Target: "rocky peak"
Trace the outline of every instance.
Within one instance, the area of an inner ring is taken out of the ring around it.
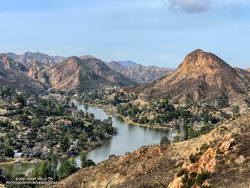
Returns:
[[[248,105],[249,97],[249,88],[250,78],[247,71],[239,71],[235,69],[213,53],[206,52],[202,50],[195,50],[186,56],[183,61],[175,72],[155,82],[148,86],[141,92],[140,97],[147,99],[150,99],[166,97],[172,100],[180,103],[193,102],[209,102],[220,108],[226,107],[230,104],[238,104]]]
[[[202,74],[200,73],[207,74],[211,74],[223,71],[230,71],[230,72],[234,71],[234,69],[219,57],[212,53],[206,52],[200,49],[197,49],[186,56],[183,62],[178,68],[177,72],[183,74],[193,75],[194,74]]]
[[[83,60],[90,59],[98,59],[96,57],[89,55],[85,55],[78,57]]]
[[[81,61],[81,59],[75,56],[72,56],[68,58],[65,62],[73,63],[77,63],[76,64],[80,61]]]

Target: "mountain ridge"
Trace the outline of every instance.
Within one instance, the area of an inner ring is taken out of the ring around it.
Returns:
[[[19,55],[11,52],[9,53],[4,53],[8,56],[14,60],[20,62],[24,64],[24,65],[29,63],[34,60],[35,60],[48,65],[54,65],[61,62],[66,59],[66,57],[60,56],[51,56],[44,53],[38,52],[30,52],[28,51],[23,54]]]
[[[138,64],[137,64],[133,66],[124,66],[118,62],[114,61],[112,61],[107,63],[107,65],[112,69],[123,74],[124,75],[134,80],[139,83],[148,83],[161,78],[169,74],[173,71],[173,69],[167,68],[161,68],[154,66],[145,66]]]
[[[117,86],[124,86],[137,84],[131,80],[130,80],[123,75],[112,70],[102,61],[94,57],[80,57],[72,56],[67,59],[63,62],[59,64],[53,65],[55,66],[49,68],[47,72],[49,77],[52,88],[60,89],[65,90],[80,89],[84,89],[84,87],[87,89],[98,89],[106,87]]]

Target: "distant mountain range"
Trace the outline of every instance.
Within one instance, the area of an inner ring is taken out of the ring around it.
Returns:
[[[168,98],[176,102],[186,102],[190,101],[197,102],[211,102],[220,106],[237,103],[250,105],[250,72],[239,68],[233,68],[220,58],[213,54],[200,50],[196,50],[187,55],[183,62],[176,70],[151,66],[147,67],[131,61],[115,61],[106,63],[99,59],[92,56],[71,57],[51,56],[38,52],[34,53],[28,52],[23,55],[17,55],[13,53],[0,54],[0,84],[35,91],[45,91],[49,89],[56,89],[68,91],[77,89],[80,90],[86,90],[99,89],[107,87],[121,86],[132,86],[142,82],[145,85],[133,87],[132,91],[137,92],[140,97],[149,100],[159,98]]]
[[[18,62],[20,62],[24,64],[27,64],[34,60],[38,61],[44,64],[50,65],[54,65],[61,62],[66,59],[66,57],[58,56],[49,56],[49,55],[38,52],[25,52],[24,54],[20,55],[18,55],[14,53],[6,53],[7,57],[8,56],[14,60]]]
[[[166,68],[161,68],[154,66],[143,66],[134,62],[130,61],[113,61],[106,64],[112,69],[123,74],[129,78],[139,83],[148,83],[161,78],[169,74],[174,71],[174,69]]]
[[[125,67],[129,67],[138,66],[139,64],[135,62],[131,61],[118,61],[116,62]]]
[[[110,68],[117,72],[121,73],[130,79],[136,82],[141,83],[146,83],[151,82],[160,78],[167,75],[173,71],[174,69],[165,68],[161,68],[153,66],[143,66],[135,62],[131,61],[111,61],[113,62],[106,63]],[[6,55],[17,62],[19,62],[28,67],[31,65],[33,61],[36,61],[44,65],[51,66],[58,64],[62,62],[67,59],[67,57],[59,56],[51,56],[43,53],[37,52],[25,52],[24,54],[18,55],[14,53],[8,53],[4,54]],[[91,56],[87,55],[89,56],[82,56],[79,58],[83,59],[81,58],[95,59],[95,57]]]
[[[226,106],[229,104],[245,104],[250,105],[250,73],[242,69],[235,69],[233,68],[219,57],[211,53],[206,52],[202,50],[196,50],[189,54],[188,54],[175,72],[156,81],[151,84],[144,86],[140,86],[135,89],[139,92],[140,97],[147,99],[168,98],[177,103],[200,102],[205,102],[212,103],[218,106]]]
[[[28,52],[23,55],[18,55],[11,53],[1,54],[0,64],[1,68],[0,73],[0,84],[33,91],[37,91],[51,89],[57,89],[66,91],[78,89],[79,90],[86,90],[99,89],[107,87],[136,85],[137,83],[122,74],[111,69],[102,61],[92,56],[71,57],[67,58],[56,56],[51,56],[37,52],[35,53]]]

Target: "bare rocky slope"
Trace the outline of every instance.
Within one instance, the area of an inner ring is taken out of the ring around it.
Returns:
[[[38,61],[44,64],[51,65],[53,65],[61,62],[66,59],[66,57],[58,56],[51,56],[43,53],[37,52],[25,52],[24,54],[20,55],[18,55],[14,53],[7,53],[5,54],[14,60],[20,62],[24,64],[27,64],[33,61],[34,60]]]
[[[165,97],[170,99],[175,102],[186,103],[190,101],[195,102],[207,102],[210,104],[214,104],[218,106],[226,106],[230,104],[250,105],[250,85],[249,72],[242,70],[237,70],[215,55],[201,50],[196,50],[187,55],[182,63],[175,72],[146,86],[138,87],[137,90],[142,98],[148,99],[152,99]]]
[[[52,87],[51,86],[48,74],[47,75],[47,71],[50,67],[49,65],[42,63],[36,60],[32,60],[31,62],[26,64],[26,68],[27,66],[29,70],[28,69],[27,75],[32,78],[39,81],[44,84],[47,85],[48,88]]]
[[[161,68],[154,66],[144,66],[137,64],[136,64],[132,66],[125,66],[118,62],[114,61],[107,63],[107,65],[112,69],[123,74],[133,80],[134,80],[139,83],[148,83],[161,78],[169,74],[175,70],[168,68]]]
[[[109,68],[105,63],[98,59],[94,57],[90,56],[83,56],[79,58],[74,56],[67,59],[63,62],[53,66],[46,71],[52,88],[63,90],[67,91],[75,89],[85,90],[98,89],[106,87],[119,86],[124,86],[135,85],[136,83],[123,75]]]
[[[15,61],[9,57],[1,53],[0,58],[0,84],[3,85],[23,90],[38,92],[43,90],[46,89],[46,85],[45,85],[26,75],[28,70],[28,68],[22,64],[18,62]]]
[[[67,59],[60,63],[58,62],[54,62],[49,58],[52,57],[47,55],[38,53],[39,54],[31,54],[28,59],[24,60],[20,62],[15,60],[10,57],[11,56],[16,59],[20,60],[20,57],[14,57],[18,55],[13,54],[9,55],[4,54],[0,54],[0,65],[2,68],[0,71],[1,75],[0,82],[4,85],[12,87],[15,87],[26,90],[38,90],[57,89],[67,91],[76,89],[85,90],[99,89],[107,87],[136,85],[137,83],[131,80],[122,74],[115,71],[109,68],[105,63],[100,60],[96,58],[91,56],[71,57]],[[43,60],[41,62],[35,59]]]
[[[229,188],[248,188],[250,185],[250,147],[249,149],[250,140],[249,136],[250,132],[250,112],[234,120],[230,120],[224,123],[209,133],[194,139],[177,143],[157,145],[148,147],[143,147],[136,151],[119,157],[114,157],[101,163],[96,166],[82,169],[55,185],[54,188],[132,188],[156,188],[160,187],[177,188],[187,187],[198,188],[204,187]]]

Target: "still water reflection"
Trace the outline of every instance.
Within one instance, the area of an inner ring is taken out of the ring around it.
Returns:
[[[88,111],[94,114],[96,119],[103,120],[111,116],[113,122],[113,126],[118,127],[118,134],[107,140],[100,146],[94,149],[88,154],[87,158],[92,160],[97,163],[102,161],[108,159],[110,155],[114,154],[115,155],[121,155],[127,152],[131,152],[141,147],[146,145],[146,146],[155,144],[159,144],[161,139],[164,135],[168,136],[172,141],[173,133],[162,130],[156,130],[156,129],[133,126],[129,125],[120,118],[115,116],[106,114],[102,109],[94,107],[89,107]],[[79,110],[84,110],[84,105],[78,105]]]

